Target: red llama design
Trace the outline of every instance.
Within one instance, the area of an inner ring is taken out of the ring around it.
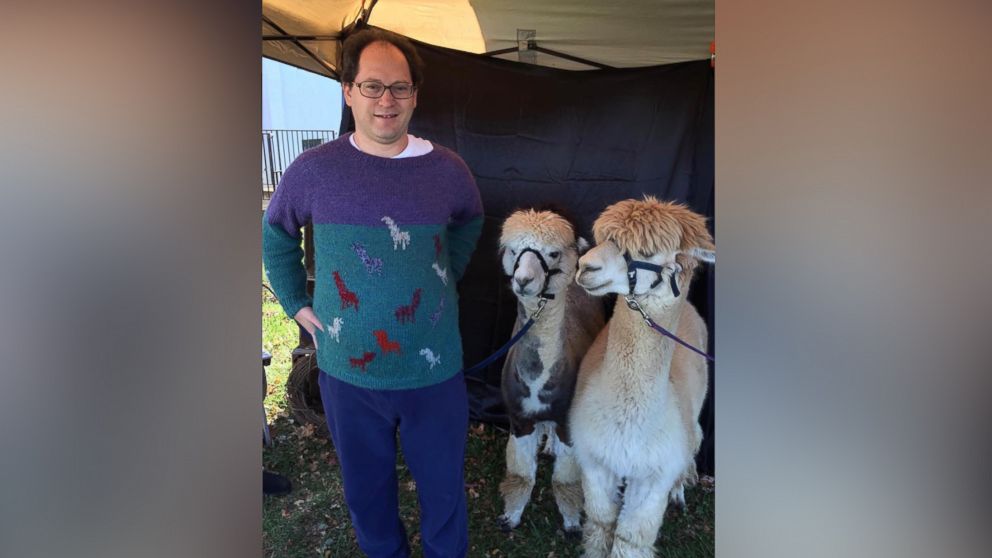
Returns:
[[[371,352],[365,352],[362,358],[349,357],[349,363],[352,368],[360,368],[363,373],[367,372],[365,368],[368,363],[370,363],[375,357],[377,353]]]
[[[338,290],[341,301],[341,309],[345,309],[350,306],[354,306],[356,313],[359,309],[359,301],[355,293],[347,289],[345,284],[338,271],[334,271],[333,276],[335,284]]]
[[[436,234],[433,236],[435,248],[435,260],[440,262],[440,256],[442,251],[442,247],[439,234]]]
[[[415,313],[419,305],[421,296],[421,289],[417,288],[413,294],[411,304],[399,306],[395,311],[396,319],[402,324],[408,321],[415,322]]]
[[[401,348],[399,342],[389,340],[386,330],[375,330],[373,333],[380,348],[383,355],[393,352],[401,355]]]

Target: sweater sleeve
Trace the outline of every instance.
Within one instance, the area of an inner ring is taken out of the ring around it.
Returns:
[[[473,176],[465,163],[459,159],[463,184],[461,190],[463,194],[453,214],[448,229],[450,264],[455,281],[460,280],[468,265],[482,231],[483,221],[483,209],[480,193]]]
[[[262,248],[263,262],[269,281],[285,312],[292,319],[301,308],[314,304],[306,291],[306,270],[304,265],[301,228],[310,222],[309,202],[307,192],[307,173],[301,164],[289,166],[272,198],[262,220]]]

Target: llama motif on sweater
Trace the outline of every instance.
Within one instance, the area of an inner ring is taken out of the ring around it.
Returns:
[[[317,358],[320,371],[357,386],[373,389],[409,389],[438,384],[460,371],[463,358],[459,326],[456,283],[464,273],[482,228],[482,202],[469,169],[454,153],[438,144],[426,155],[401,159],[379,158],[356,150],[346,135],[306,151],[288,167],[263,217],[263,256],[266,273],[286,313],[291,316],[308,305],[327,326],[318,335],[320,342]],[[302,228],[312,223],[313,269],[303,269]],[[312,295],[307,292],[307,274],[314,278]],[[429,347],[433,360],[417,351]],[[418,315],[423,306],[429,320]]]

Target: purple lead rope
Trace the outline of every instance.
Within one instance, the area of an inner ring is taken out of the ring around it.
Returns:
[[[660,333],[672,339],[678,343],[704,357],[710,361],[715,363],[714,357],[688,344],[649,318],[646,318],[648,325]]]
[[[692,346],[682,340],[672,333],[656,323],[652,320],[631,295],[626,295],[625,298],[627,304],[630,309],[638,312],[650,327],[663,335],[672,339],[678,343],[704,357],[710,361],[715,363],[715,358],[712,356]]]

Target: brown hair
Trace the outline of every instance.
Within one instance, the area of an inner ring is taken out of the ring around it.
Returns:
[[[424,64],[412,42],[408,38],[386,30],[375,28],[365,28],[347,37],[342,46],[340,61],[340,79],[342,84],[348,84],[354,82],[358,72],[359,60],[362,52],[366,47],[375,42],[384,42],[394,46],[400,50],[407,61],[413,85],[420,86],[423,82],[423,74]]]

